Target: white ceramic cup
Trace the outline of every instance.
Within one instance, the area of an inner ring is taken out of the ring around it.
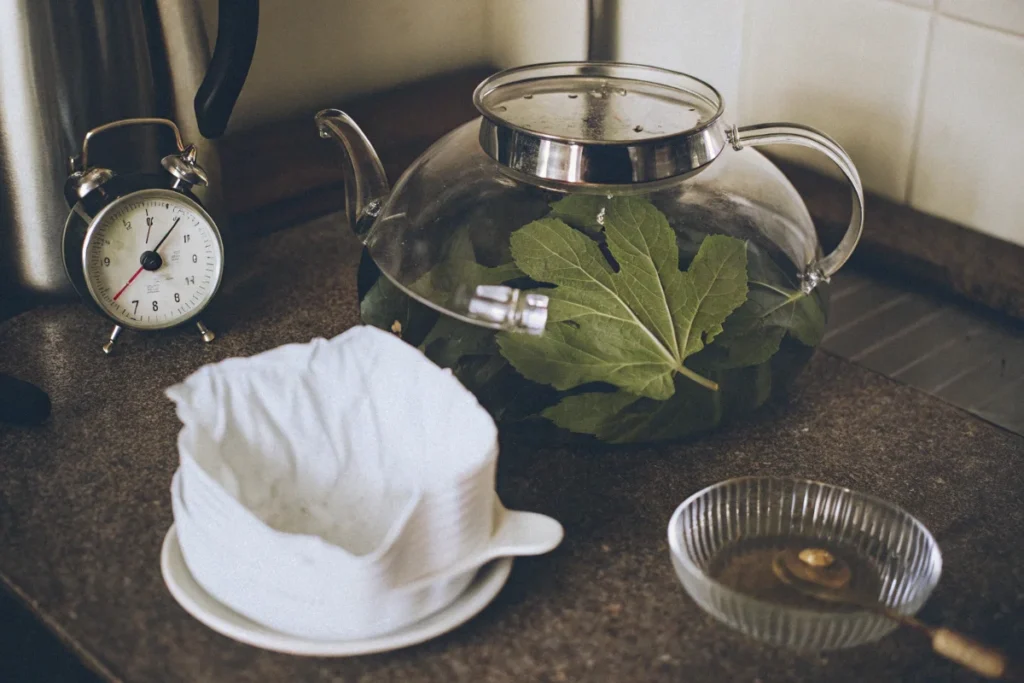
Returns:
[[[184,482],[179,471],[172,482],[172,504],[178,536],[185,562],[196,581],[217,600],[255,622],[284,633],[319,640],[351,640],[381,635],[409,625],[450,604],[467,586],[481,565],[497,557],[538,554],[549,551],[559,544],[564,532],[558,522],[541,514],[505,510],[493,493],[490,504],[497,526],[482,547],[462,558],[442,572],[418,578],[397,587],[391,585],[389,573],[365,570],[323,560],[311,564],[300,554],[290,553],[287,545],[267,544],[267,539],[232,532],[230,526],[209,528],[200,522],[183,499]]]

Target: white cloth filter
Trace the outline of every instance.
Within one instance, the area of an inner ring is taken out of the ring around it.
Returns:
[[[178,442],[180,458],[193,460],[228,494],[267,526],[284,533],[315,536],[359,559],[372,559],[387,552],[415,512],[418,503],[427,493],[449,491],[489,467],[493,491],[493,464],[497,454],[497,430],[490,416],[452,375],[434,365],[417,350],[385,331],[364,325],[330,340],[316,339],[307,344],[287,345],[253,357],[231,359],[201,368],[182,383],[167,389],[183,425]]]

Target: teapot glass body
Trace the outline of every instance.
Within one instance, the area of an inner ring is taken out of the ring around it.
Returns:
[[[665,134],[618,141],[580,139],[562,129],[563,138],[532,135],[531,127],[505,121],[495,111],[517,111],[507,96],[528,102],[553,90],[556,97],[624,98],[643,89],[604,71],[592,76],[593,65],[583,65],[584,85],[537,86],[538,79],[508,79],[507,71],[482,84],[476,99],[484,117],[463,125],[432,146],[406,172],[391,191],[368,142],[351,119],[334,109],[318,115],[321,132],[346,148],[348,217],[366,246],[359,272],[359,299],[362,321],[391,331],[455,374],[504,428],[555,443],[573,436],[611,444],[677,439],[719,427],[785,393],[823,336],[828,308],[828,277],[845,261],[860,235],[862,195],[855,169],[837,144],[818,132],[784,123],[733,129],[721,122],[722,104],[711,87],[677,73],[671,76],[694,81],[696,124],[685,131],[687,147]],[[847,237],[835,252],[823,256],[809,213],[795,189],[774,165],[749,145],[776,142],[803,144],[821,150],[838,163],[854,187],[854,214]],[[531,85],[488,104],[487,84],[496,81]],[[649,122],[659,117],[645,106]]]

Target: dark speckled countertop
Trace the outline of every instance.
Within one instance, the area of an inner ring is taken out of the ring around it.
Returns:
[[[357,322],[354,273],[359,251],[355,240],[328,218],[264,237],[229,253],[232,269],[207,321],[221,336],[206,347],[192,331],[123,336],[115,356],[101,356],[106,324],[78,305],[41,307],[0,324],[0,366],[49,390],[55,410],[47,426],[30,430],[0,426],[0,578],[69,646],[105,678],[129,682],[344,681],[931,681],[975,679],[930,655],[927,645],[912,634],[897,633],[874,645],[823,655],[796,654],[751,643],[703,614],[683,592],[669,562],[665,531],[671,512],[687,495],[722,478],[754,474],[799,475],[853,487],[893,500],[913,512],[935,533],[945,555],[942,581],[922,614],[1013,650],[1024,644],[1024,441],[933,398],[820,352],[800,381],[791,405],[769,409],[754,420],[691,444],[607,451],[537,450],[506,442],[500,460],[499,491],[509,507],[542,511],[562,521],[567,540],[551,555],[516,562],[509,584],[483,613],[451,634],[405,651],[350,659],[305,659],[266,652],[235,643],[205,628],[177,606],[163,586],[158,561],[161,541],[171,521],[168,485],[176,465],[175,436],[179,426],[163,390],[204,363],[339,333]]]

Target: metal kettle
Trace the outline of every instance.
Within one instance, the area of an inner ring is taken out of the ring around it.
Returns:
[[[217,39],[211,55],[199,0],[0,0],[0,311],[5,299],[22,304],[33,299],[57,299],[74,296],[62,266],[61,235],[68,212],[64,189],[69,170],[85,132],[104,123],[125,118],[161,116],[175,120],[185,138],[197,144],[206,170],[216,177],[220,168],[212,140],[222,134],[249,70],[256,42],[259,0],[219,0]],[[142,169],[160,160],[166,141],[147,131],[145,135],[115,140],[107,151],[110,164]],[[220,212],[219,184],[214,177],[204,201],[214,215]]]

